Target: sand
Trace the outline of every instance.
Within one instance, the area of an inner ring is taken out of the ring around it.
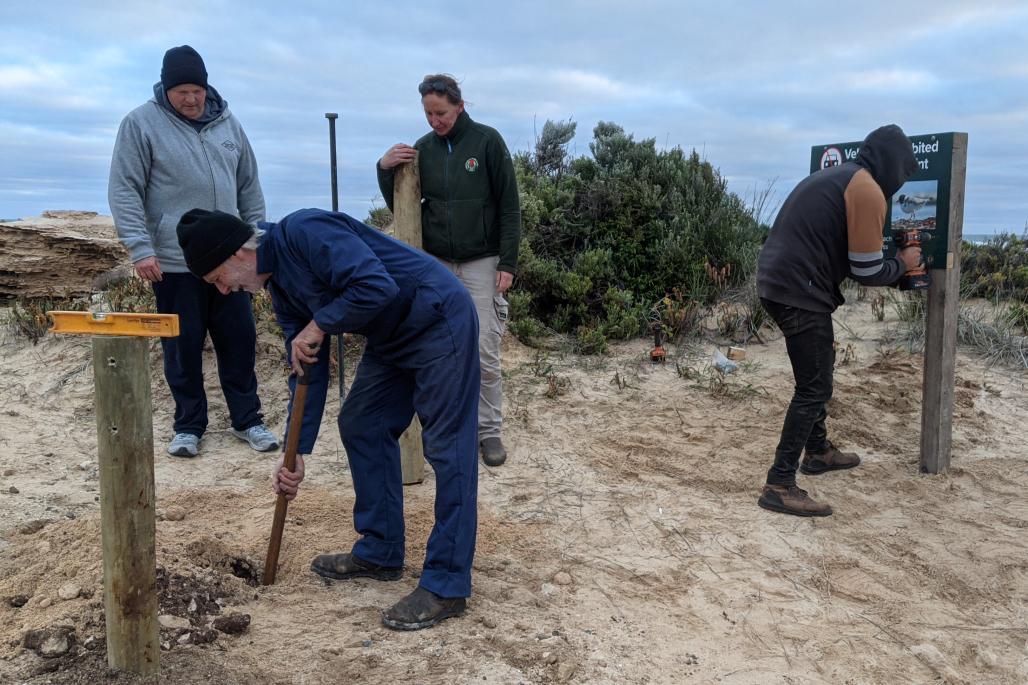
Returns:
[[[670,345],[667,364],[651,365],[646,340],[617,345],[602,359],[531,350],[507,339],[504,361],[506,438],[512,457],[501,469],[481,468],[479,541],[468,613],[430,630],[400,634],[381,627],[380,611],[414,588],[430,526],[434,480],[405,488],[409,571],[400,582],[325,582],[307,570],[313,555],[347,550],[354,540],[350,476],[333,420],[326,420],[299,497],[290,507],[276,586],[256,588],[246,569],[262,565],[275,502],[267,482],[272,460],[231,437],[212,358],[207,373],[211,424],[195,461],[168,457],[172,407],[154,342],[150,372],[153,380],[158,562],[164,582],[160,610],[190,623],[162,630],[162,683],[1028,683],[1028,394],[1025,371],[986,366],[963,350],[957,364],[952,470],[941,476],[918,473],[921,359],[881,340],[895,321],[876,322],[867,302],[853,302],[836,312],[839,359],[829,430],[838,446],[861,453],[863,464],[855,471],[800,478],[800,485],[834,505],[835,515],[814,521],[765,512],[755,505],[793,385],[781,336],[747,347],[746,361],[722,382],[708,371],[711,344]],[[0,364],[0,682],[55,683],[132,682],[107,673],[105,664],[95,427],[89,339],[47,337],[36,346],[8,338]],[[261,333],[259,374],[267,421],[280,433],[285,423],[286,376],[278,340]],[[74,637],[68,654],[49,660],[22,646],[27,630],[62,630]],[[236,611],[252,617],[247,632],[194,645],[214,617]]]

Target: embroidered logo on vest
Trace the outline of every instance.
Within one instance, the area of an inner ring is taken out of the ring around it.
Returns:
[[[479,162],[476,158],[472,157],[467,160],[465,164],[465,169],[470,173],[476,172],[479,166]]]

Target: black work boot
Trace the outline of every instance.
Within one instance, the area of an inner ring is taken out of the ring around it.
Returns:
[[[806,452],[799,468],[800,472],[806,475],[818,475],[830,471],[854,468],[861,463],[858,454],[842,452],[835,447],[829,440],[827,451],[819,453]]]
[[[365,577],[377,580],[390,581],[401,579],[403,567],[391,567],[379,566],[364,560],[350,553],[319,555],[313,560],[311,566],[312,571],[324,577],[337,580],[344,580]]]
[[[817,517],[828,516],[833,513],[830,506],[810,498],[807,492],[795,485],[789,486],[766,484],[758,501],[758,506],[768,510],[800,516],[809,517]]]
[[[499,437],[484,438],[480,442],[481,454],[483,462],[488,466],[493,467],[501,465],[506,461],[507,453],[502,441]]]
[[[383,613],[382,620],[384,625],[394,630],[417,630],[433,626],[447,618],[463,614],[466,609],[466,598],[443,598],[420,586]]]

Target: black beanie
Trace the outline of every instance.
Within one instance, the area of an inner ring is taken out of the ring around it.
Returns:
[[[165,54],[161,72],[161,83],[165,91],[182,84],[194,84],[205,87],[207,86],[207,73],[202,57],[190,46],[185,45],[169,49]]]
[[[178,241],[189,270],[200,279],[217,268],[236,252],[254,233],[253,228],[234,215],[218,211],[211,211],[195,208],[184,213],[177,226]]]

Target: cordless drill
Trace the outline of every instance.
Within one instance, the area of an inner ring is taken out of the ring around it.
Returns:
[[[931,281],[931,276],[928,270],[925,258],[922,256],[921,262],[914,268],[905,272],[901,277],[898,283],[900,290],[912,290],[929,288]],[[898,230],[893,233],[893,243],[898,251],[909,247],[920,247],[932,239],[932,235],[928,231],[916,230]]]
[[[656,363],[663,363],[666,358],[666,353],[663,344],[664,333],[662,325],[658,322],[655,322],[652,327],[654,338],[654,347],[650,353],[651,362]]]

